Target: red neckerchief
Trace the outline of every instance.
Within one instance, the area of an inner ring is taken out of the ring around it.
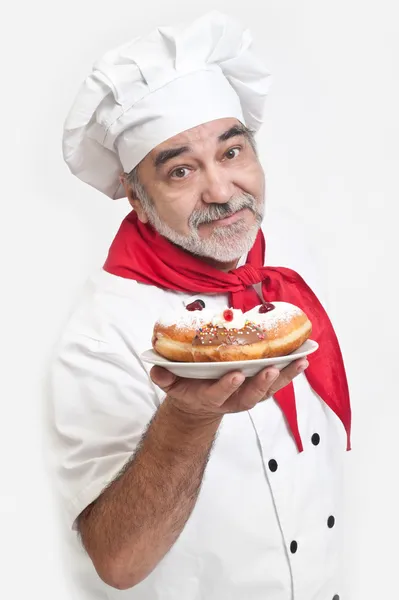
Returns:
[[[267,302],[280,301],[288,302],[301,308],[307,315],[312,323],[312,338],[321,346],[311,359],[305,374],[311,387],[342,421],[347,435],[347,449],[350,450],[351,412],[348,385],[342,355],[335,332],[328,316],[318,299],[299,274],[287,268],[264,266],[265,252],[265,241],[261,229],[248,255],[246,264],[228,272],[224,272],[210,266],[201,260],[179,248],[157,233],[150,225],[141,223],[133,210],[123,221],[109,251],[104,270],[112,274],[161,288],[189,293],[230,294],[230,306],[246,312],[261,302],[252,285],[261,282],[263,297]],[[292,382],[274,395],[284,415],[300,452],[303,448],[298,426],[294,388]]]

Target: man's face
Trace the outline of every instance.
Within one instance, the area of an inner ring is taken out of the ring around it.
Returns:
[[[161,235],[190,252],[222,262],[227,262],[238,258],[252,247],[263,216],[264,204],[264,174],[245,129],[236,119],[226,118],[207,123],[181,133],[158,146],[145,157],[138,167],[137,172],[140,184],[136,190],[135,199],[130,198],[142,222],[149,221]]]

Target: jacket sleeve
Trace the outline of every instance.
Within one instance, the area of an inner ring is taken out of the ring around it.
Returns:
[[[50,381],[51,414],[50,425],[52,470],[71,526],[76,529],[76,519],[85,507],[96,499],[132,456],[160,402],[159,391],[150,380],[148,373],[136,354],[119,349],[115,351],[106,341],[93,339],[87,336],[69,332],[62,340],[52,361]]]

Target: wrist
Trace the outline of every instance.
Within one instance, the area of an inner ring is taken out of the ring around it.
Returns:
[[[175,402],[175,400],[167,395],[161,407],[169,420],[171,420],[180,431],[190,433],[196,432],[216,431],[221,423],[223,416],[222,414],[209,414],[197,413],[186,410]]]

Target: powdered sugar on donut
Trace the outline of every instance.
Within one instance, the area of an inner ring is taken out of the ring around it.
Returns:
[[[158,323],[162,326],[166,327],[173,326],[184,329],[197,329],[207,324],[211,323],[215,326],[230,329],[241,329],[248,320],[266,330],[272,330],[277,327],[281,322],[289,323],[293,316],[298,315],[302,313],[301,309],[289,303],[283,302],[273,302],[274,309],[266,313],[259,313],[260,304],[244,314],[240,309],[231,309],[233,316],[233,320],[229,322],[224,319],[223,312],[217,313],[208,309],[189,311],[184,308],[167,312],[158,319]]]
[[[298,307],[286,302],[271,302],[275,307],[274,309],[266,313],[259,313],[260,304],[244,314],[247,319],[262,327],[265,331],[275,329],[281,323],[289,323],[294,316],[302,314],[303,311]]]
[[[178,328],[187,329],[196,329],[207,323],[211,322],[215,312],[206,309],[193,311],[189,311],[183,308],[177,312],[176,310],[167,312],[158,319],[158,323],[164,327],[175,326]]]

